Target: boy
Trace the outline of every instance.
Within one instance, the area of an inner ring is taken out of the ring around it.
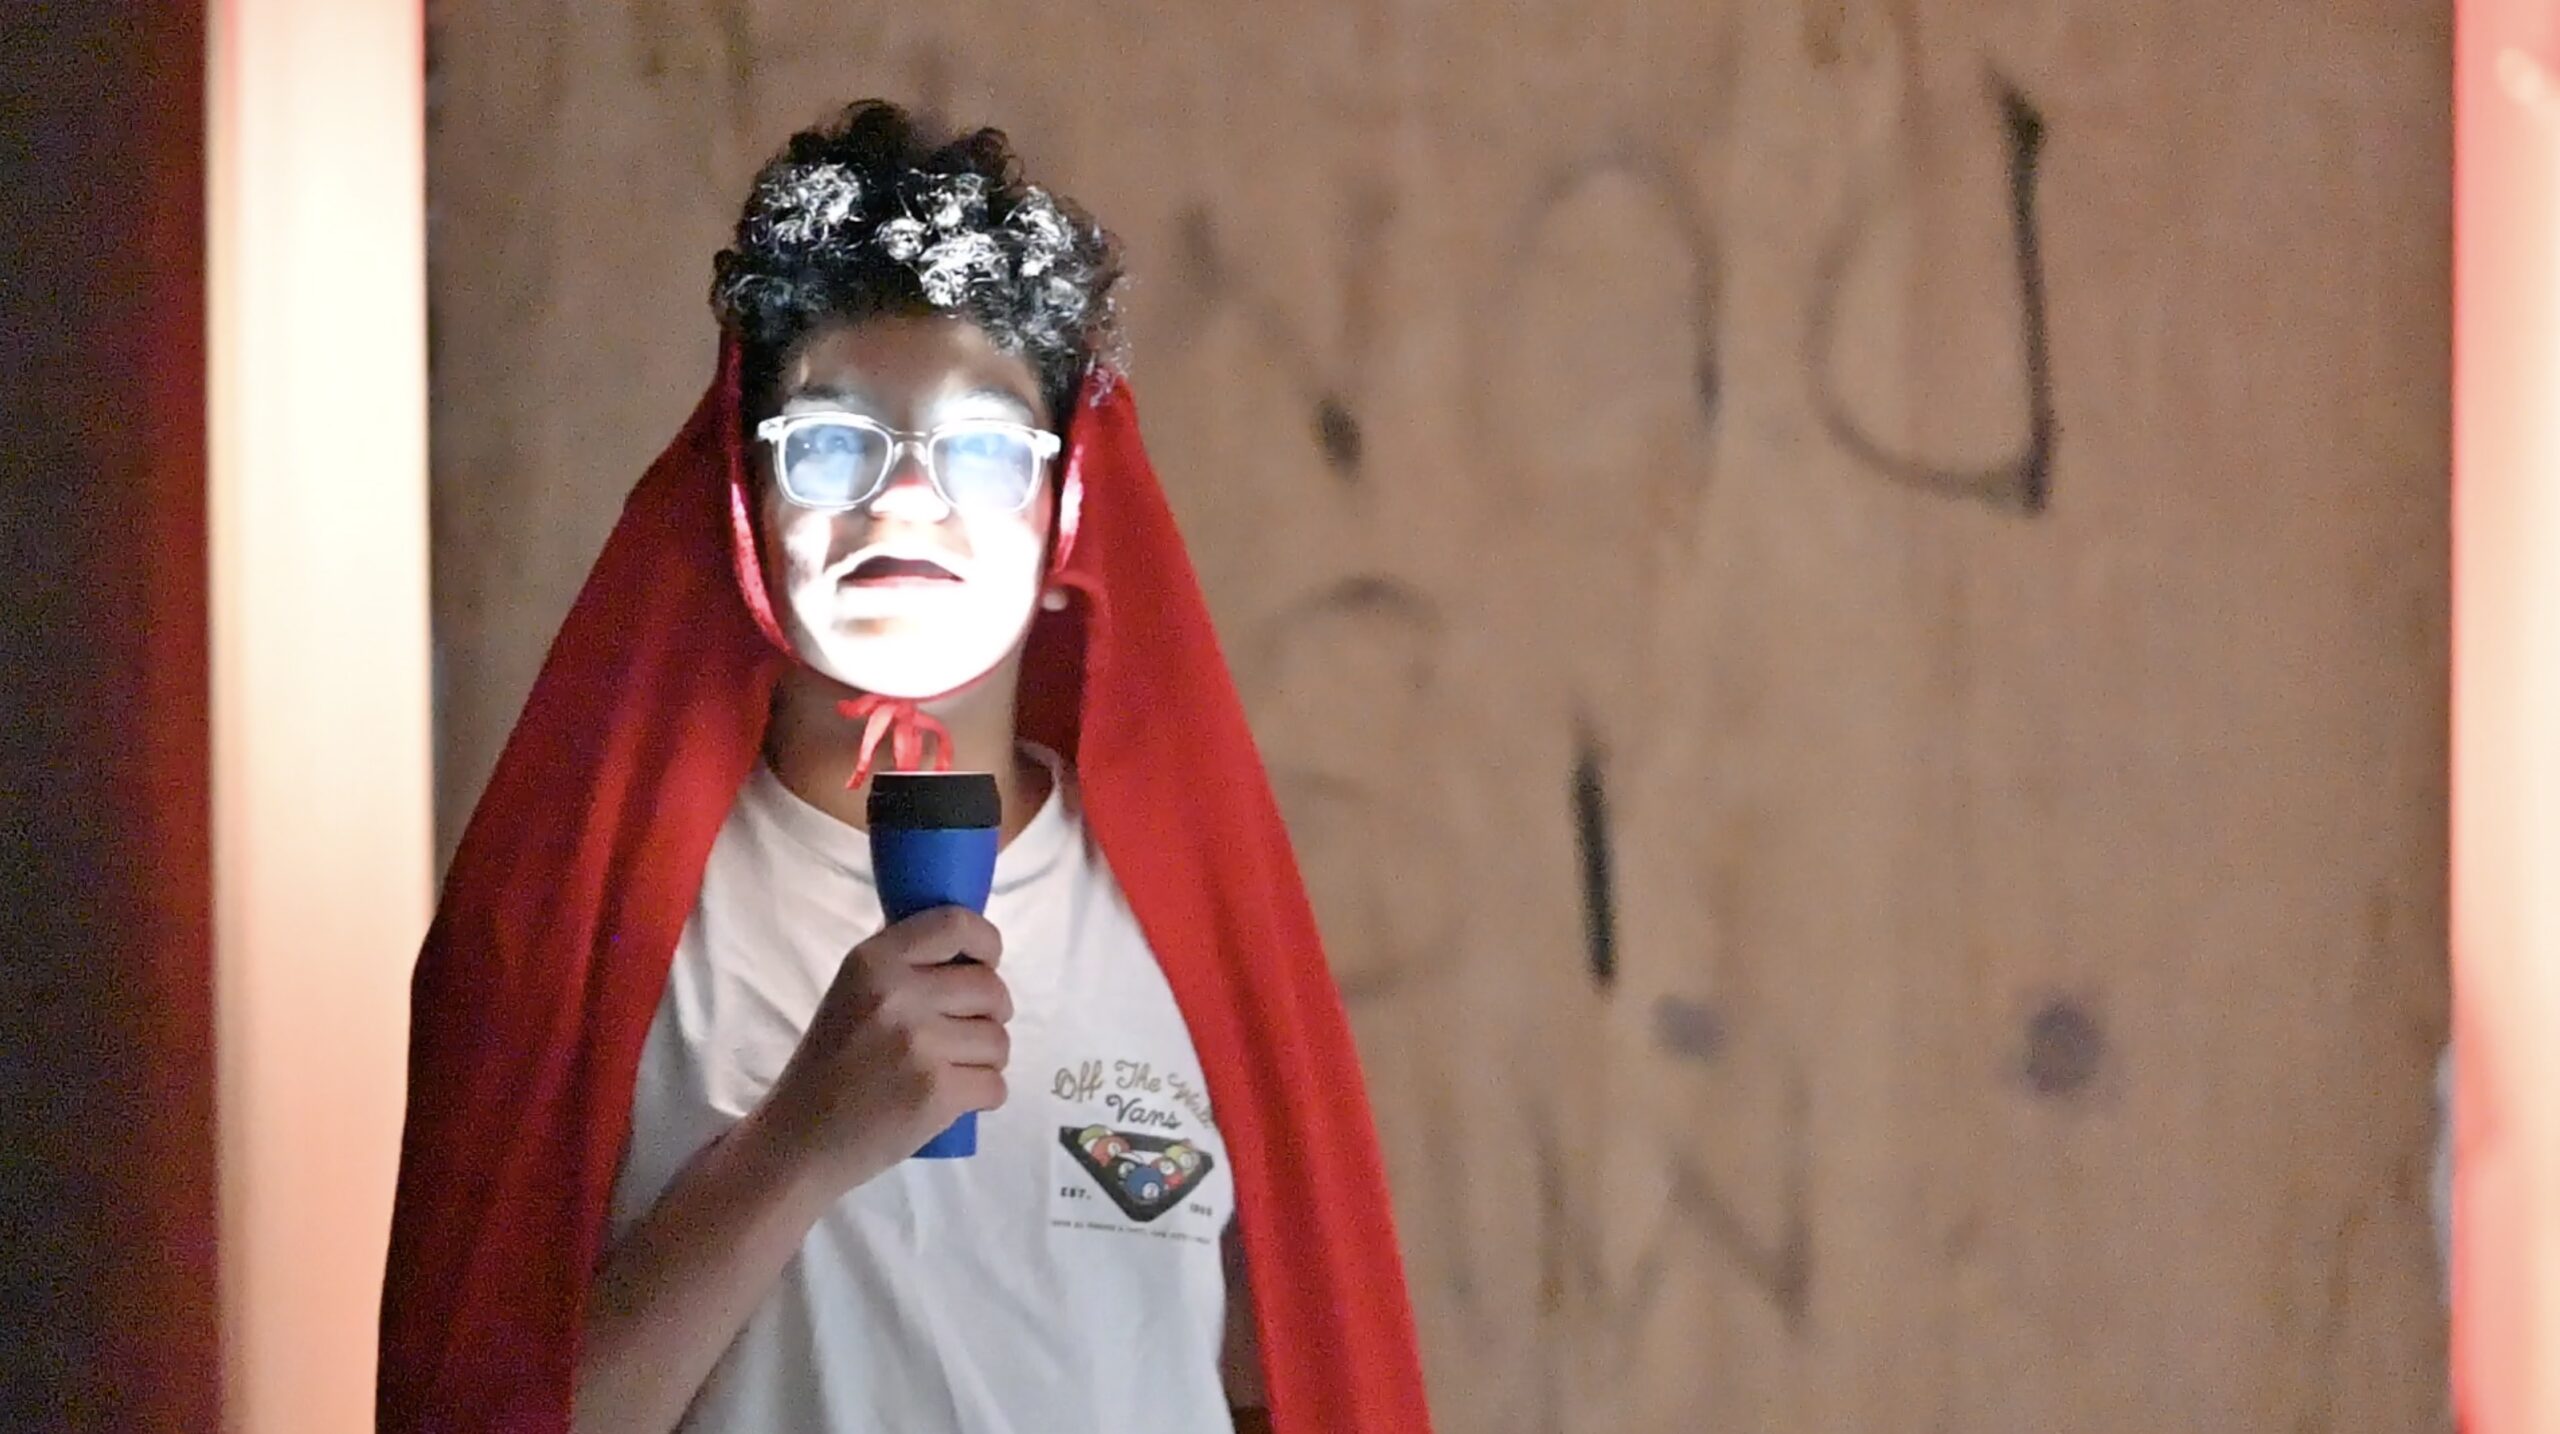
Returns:
[[[933,144],[901,110],[874,102],[797,137],[759,176],[713,286],[724,335],[719,375],[683,433],[641,482],[563,629],[458,852],[415,982],[410,1106],[383,1321],[383,1430],[997,1431],[1227,1428],[1232,1408],[1300,1433],[1427,1428],[1406,1299],[1358,1065],[1262,770],[1109,354],[1117,260],[1108,237],[1074,208],[1023,182],[1000,134]],[[999,782],[1004,842],[987,917],[941,910],[883,929],[860,826],[870,774],[885,767],[989,770]],[[923,1161],[910,1154],[963,1110],[983,1111],[977,1156]]]

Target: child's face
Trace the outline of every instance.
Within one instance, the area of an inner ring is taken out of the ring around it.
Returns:
[[[759,429],[771,438],[754,443],[760,510],[759,539],[768,591],[778,618],[802,658],[829,677],[865,692],[913,700],[941,696],[985,676],[1014,654],[1029,629],[1041,589],[1055,500],[1048,476],[1057,461],[1041,389],[1033,370],[964,319],[885,317],[816,331],[782,366],[774,391],[775,417]],[[931,478],[920,444],[896,445],[891,434],[934,435]]]

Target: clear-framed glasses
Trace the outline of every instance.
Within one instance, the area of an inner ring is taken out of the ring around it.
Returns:
[[[776,476],[785,498],[804,507],[839,510],[860,507],[876,497],[910,446],[920,453],[929,482],[948,507],[980,513],[1016,513],[1027,507],[1062,444],[1057,434],[1005,420],[964,420],[921,433],[896,430],[862,416],[839,413],[806,413],[770,417],[757,425],[756,438],[771,445]]]

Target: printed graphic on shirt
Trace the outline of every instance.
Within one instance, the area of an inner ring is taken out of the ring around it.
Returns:
[[[1204,1193],[1221,1162],[1221,1149],[1205,1093],[1195,1079],[1164,1071],[1150,1061],[1088,1059],[1063,1065],[1056,1069],[1051,1091],[1060,1118],[1051,1223],[1061,1228],[1149,1235],[1195,1243],[1213,1243],[1222,1231],[1225,1199]]]
[[[1060,1128],[1060,1140],[1081,1167],[1122,1211],[1140,1223],[1150,1222],[1176,1206],[1197,1187],[1215,1165],[1212,1155],[1184,1141],[1098,1126]]]

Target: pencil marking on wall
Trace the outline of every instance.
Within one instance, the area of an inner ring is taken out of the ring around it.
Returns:
[[[2050,500],[2057,433],[2038,192],[2046,127],[2039,110],[2022,91],[1994,69],[1987,74],[1999,118],[2007,184],[2011,254],[2017,285],[2026,434],[2013,456],[1982,466],[1947,465],[1896,451],[1861,422],[1840,390],[1834,365],[1839,345],[1839,309],[1851,262],[1868,236],[1892,176],[1874,171],[1854,191],[1844,223],[1817,268],[1809,327],[1812,393],[1826,433],[1865,468],[1898,484],[1982,502],[1997,509],[2029,516],[2042,514]],[[1881,170],[1888,159],[1871,160],[1871,170]]]
[[[1605,995],[1613,989],[1617,978],[1617,926],[1614,866],[1606,784],[1601,752],[1587,730],[1579,734],[1571,780],[1571,799],[1579,859],[1588,975],[1596,989]]]

